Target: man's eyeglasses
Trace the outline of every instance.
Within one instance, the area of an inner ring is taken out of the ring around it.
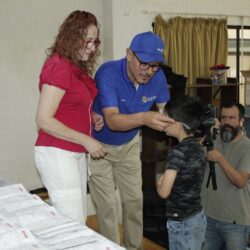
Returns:
[[[157,64],[152,64],[144,62],[141,61],[138,57],[134,51],[133,54],[136,58],[138,61],[140,65],[139,67],[142,71],[146,71],[150,68],[151,68],[153,72],[157,72],[159,69],[161,65],[161,63]]]
[[[89,40],[85,41],[86,47],[88,48],[92,48],[94,44],[95,48],[97,48],[100,44],[101,43],[99,39],[94,39],[96,40]]]

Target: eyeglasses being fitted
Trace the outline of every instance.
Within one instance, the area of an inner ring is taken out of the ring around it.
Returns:
[[[94,39],[96,40],[87,40],[85,41],[87,49],[88,48],[92,48],[94,46],[97,48],[100,44],[101,43],[99,39]]]
[[[134,51],[133,54],[135,56],[139,63],[140,64],[139,67],[142,71],[146,71],[150,68],[151,68],[153,72],[157,72],[160,69],[161,63],[155,64],[148,63],[146,62],[142,62],[138,57]]]

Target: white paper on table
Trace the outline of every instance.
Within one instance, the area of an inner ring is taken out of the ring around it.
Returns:
[[[123,250],[127,250],[125,248],[120,246],[120,245],[117,244],[112,241],[111,241],[103,236],[104,235],[99,234],[94,231],[93,230],[89,228],[89,230],[93,231],[95,233],[96,233],[96,237],[98,242],[104,242],[109,244],[113,247],[109,249]],[[104,249],[106,250],[106,248],[102,248]]]
[[[61,242],[70,240],[76,238],[80,237],[81,236],[85,239],[87,240],[88,238],[93,237],[93,233],[90,237],[87,230],[82,230],[77,229],[72,231],[63,233],[50,237],[51,238],[42,239],[42,243],[44,243],[46,245],[53,245]],[[84,234],[85,232],[86,231],[87,235]]]
[[[75,225],[62,228],[52,231],[49,232],[40,236],[39,239],[45,239],[57,236],[58,235],[65,233],[69,233],[73,231],[77,231],[82,230],[82,226],[79,224],[77,225]]]
[[[104,241],[99,241],[96,243],[94,248],[92,249],[97,250],[113,250],[118,249],[114,247],[109,240],[102,240]]]
[[[73,239],[75,240],[71,242],[71,246],[67,247],[67,243],[69,242],[64,242],[60,244],[53,246],[57,248],[56,249],[60,250],[64,249],[65,250],[104,250],[124,250],[126,249],[117,245],[117,247],[112,244],[111,243],[109,240],[93,241],[85,242],[85,244],[83,240],[81,243],[81,238],[77,238],[79,239]]]
[[[24,244],[28,244],[37,243],[37,241],[30,231],[29,229],[23,228],[19,228],[12,230],[0,235],[0,249],[8,249],[12,247],[16,247]]]
[[[51,248],[50,247],[39,244],[40,243],[34,244],[35,243],[31,244],[26,244],[15,247],[8,248],[8,250],[55,250]]]
[[[59,229],[66,226],[75,225],[79,223],[74,221],[71,218],[67,217],[58,217],[60,218],[55,217],[57,218],[52,218],[49,220],[44,220],[37,224],[32,225],[32,227],[30,226],[32,233],[38,237],[49,232]]]
[[[8,212],[0,213],[0,219],[1,217],[1,216],[8,220],[10,223],[16,227],[22,227],[29,228],[31,231],[32,229],[33,228],[41,228],[41,226],[40,221],[29,224],[31,221],[29,220],[33,220],[29,217],[29,213],[36,213],[36,211],[39,211],[50,208],[52,207],[50,206],[45,203],[39,206],[34,206],[30,208],[27,208],[20,210],[12,212]],[[28,217],[26,220],[26,213]]]
[[[51,219],[59,216],[59,214],[55,208],[50,206],[40,206],[36,209],[32,209],[20,212],[17,212],[16,215],[19,222],[22,227],[29,227],[27,226],[31,225],[31,227],[37,223],[41,223],[39,222],[47,219]]]
[[[44,202],[36,195],[31,195],[31,197],[32,198],[19,201],[13,201],[3,204],[2,207],[6,212],[12,212],[23,209],[32,209],[33,205],[34,206],[42,205]]]
[[[22,193],[20,194],[15,196],[11,196],[1,199],[0,200],[0,206],[2,206],[8,203],[15,202],[16,202],[32,199],[32,195],[28,193]]]
[[[20,227],[20,225],[15,215],[16,214],[3,212],[2,214],[0,211],[0,219],[5,220],[9,222],[9,224],[13,225],[13,227]]]
[[[14,196],[21,195],[26,192],[27,192],[27,191],[22,184],[15,184],[13,185],[12,185],[0,187],[0,200],[3,199],[7,198],[8,197]]]
[[[97,242],[96,238],[93,236],[88,237],[80,236],[75,238],[69,239],[66,241],[57,242],[57,243],[50,246],[54,249],[60,250],[65,249],[70,249],[73,247],[81,247],[84,249],[91,249],[96,250],[95,245]]]
[[[2,234],[9,231],[13,230],[15,228],[15,224],[11,223],[10,221],[5,218],[0,214],[0,234]]]

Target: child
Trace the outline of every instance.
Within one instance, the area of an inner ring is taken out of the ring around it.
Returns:
[[[194,133],[200,124],[200,118],[203,112],[203,107],[199,101],[193,97],[187,96],[182,96],[170,101],[166,106],[165,111],[167,115],[175,120],[175,123],[169,125],[164,129],[167,135],[177,138],[179,143],[171,149],[168,154],[165,172],[160,178],[157,185],[157,191],[160,197],[166,198],[166,214],[168,219],[167,223],[169,243],[169,250],[186,250],[184,249],[200,250],[205,237],[206,222],[206,218],[203,212],[200,195],[204,172],[206,164],[205,156],[202,147],[194,137]]]

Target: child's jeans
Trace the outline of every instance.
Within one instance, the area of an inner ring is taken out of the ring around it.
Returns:
[[[202,211],[187,219],[181,221],[171,220],[173,219],[168,219],[167,224],[169,243],[169,250],[201,250],[203,242],[204,242],[205,238],[206,224],[207,224],[206,219],[206,215],[205,217],[204,212],[202,209]]]

